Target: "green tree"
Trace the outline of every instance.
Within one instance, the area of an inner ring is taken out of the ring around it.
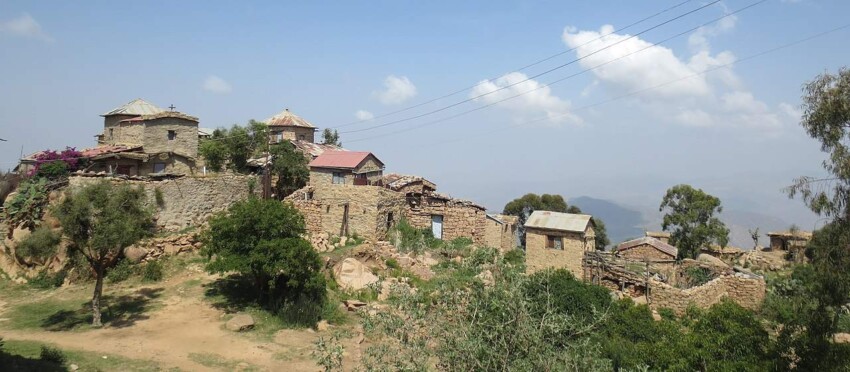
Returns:
[[[309,180],[309,170],[307,166],[308,162],[305,156],[295,148],[293,144],[289,142],[276,144],[271,146],[270,153],[272,158],[271,173],[278,177],[275,186],[275,193],[278,199],[282,199],[297,190],[305,186]]]
[[[303,217],[291,204],[251,197],[246,200],[234,203],[227,211],[212,218],[209,223],[209,227],[202,236],[203,246],[202,251],[209,259],[207,271],[218,273],[238,272],[250,278],[259,296],[258,301],[286,315],[298,316],[298,323],[316,322],[326,299],[325,279],[321,272],[321,260],[310,244],[301,237],[305,230]],[[299,314],[288,314],[296,308]]]
[[[84,255],[95,275],[96,282],[92,299],[93,326],[102,326],[100,304],[103,288],[103,280],[108,270],[116,264],[123,254],[123,250],[151,233],[154,226],[150,210],[145,207],[145,192],[140,188],[134,188],[126,185],[114,186],[107,182],[100,182],[72,192],[53,212],[60,222],[64,235],[70,239],[71,244],[68,248]]]
[[[227,145],[222,141],[223,137],[214,135],[217,133],[222,133],[220,130],[216,130],[212,138],[204,140],[203,139],[199,146],[199,153],[205,160],[206,165],[209,170],[216,172],[221,171],[229,156]]]
[[[204,157],[209,168],[214,171],[220,171],[226,162],[229,169],[238,172],[243,172],[247,170],[247,161],[252,157],[257,156],[268,150],[269,143],[268,138],[268,129],[266,124],[251,119],[245,127],[235,124],[229,130],[221,128],[214,131],[210,139],[203,140],[199,146],[199,153]]]
[[[342,143],[339,140],[340,136],[337,130],[332,130],[328,128],[324,128],[322,135],[323,139],[323,144],[329,145],[333,145],[341,147]]]
[[[729,229],[714,214],[722,212],[721,203],[719,199],[689,185],[677,185],[667,190],[658,211],[666,212],[663,217],[662,228],[666,231],[671,231],[671,244],[678,247],[679,258],[695,258],[700,253],[700,249],[714,242],[724,247],[728,242]]]
[[[604,223],[601,219],[595,217],[593,218],[595,229],[595,248],[598,250],[603,250],[610,244],[610,240],[607,235],[607,231],[606,227]]]

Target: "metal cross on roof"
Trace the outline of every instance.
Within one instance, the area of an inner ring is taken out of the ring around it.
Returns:
[[[176,107],[172,104],[169,106],[168,107],[171,111],[175,111],[174,110]]]

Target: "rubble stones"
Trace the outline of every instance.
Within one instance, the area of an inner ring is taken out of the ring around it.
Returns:
[[[342,288],[350,290],[359,290],[365,288],[371,284],[378,282],[379,278],[371,272],[371,270],[365,265],[356,259],[348,257],[334,268],[334,276],[337,282]]]

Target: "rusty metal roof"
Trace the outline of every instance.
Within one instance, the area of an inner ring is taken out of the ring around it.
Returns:
[[[287,109],[268,119],[264,122],[269,126],[280,126],[299,127],[316,129],[316,127],[307,121],[289,111],[288,107]]]
[[[324,168],[347,169],[355,169],[367,159],[371,156],[383,167],[383,163],[370,152],[340,151],[326,151],[317,157],[308,164],[312,168]]]
[[[574,214],[546,211],[534,211],[523,226],[527,227],[554,230],[584,233],[589,223],[591,222],[592,216],[583,214]]]
[[[140,98],[137,98],[121,106],[101,115],[105,117],[115,115],[131,115],[136,116],[157,114],[158,113],[166,111]]]
[[[435,190],[437,185],[423,177],[414,175],[405,175],[393,173],[384,175],[383,182],[389,189],[394,191],[398,191],[404,187],[417,182],[421,183],[425,186]]]
[[[324,144],[320,144],[308,141],[302,140],[289,140],[297,149],[303,153],[308,154],[313,158],[317,157],[328,151],[350,151],[344,148],[334,145]]]
[[[616,247],[616,251],[619,252],[637,247],[643,245],[649,245],[664,253],[677,258],[678,253],[678,249],[673,246],[663,242],[653,237],[644,237],[642,238],[635,239],[621,243]]]

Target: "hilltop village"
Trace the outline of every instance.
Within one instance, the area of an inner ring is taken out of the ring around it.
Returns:
[[[156,233],[103,258],[86,256],[97,274],[95,305],[103,279],[123,270],[162,279],[161,262],[177,265],[170,272],[182,292],[187,280],[206,284],[205,296],[218,295],[233,273],[207,264],[209,274],[191,279],[217,254],[209,253],[218,236],[229,232],[219,224],[235,212],[231,207],[250,200],[270,200],[295,210],[304,226],[298,238],[309,243],[310,254],[321,258],[322,267],[283,268],[327,277],[333,311],[359,314],[369,319],[403,310],[398,299],[416,295],[438,296],[442,292],[434,287],[464,278],[463,286],[497,287],[516,269],[529,278],[556,273],[575,285],[591,285],[603,301],[621,300],[644,307],[656,322],[733,304],[743,309],[759,310],[768,294],[764,273],[783,270],[790,264],[807,260],[802,253],[813,234],[796,230],[768,233],[771,244],[748,251],[709,243],[687,258],[670,242],[671,232],[657,231],[610,245],[597,238],[605,233],[603,223],[589,214],[526,208],[517,214],[490,211],[473,201],[454,198],[414,169],[399,173],[385,172],[392,160],[364,149],[347,149],[327,130],[319,141],[317,126],[287,109],[261,122],[251,122],[247,131],[202,128],[200,118],[137,99],[102,114],[103,130],[95,135],[96,145],[80,150],[42,151],[23,157],[14,172],[22,181],[55,171],[59,175],[20,187],[6,196],[2,229],[7,232],[0,258],[0,269],[17,285],[48,282],[66,289],[85,284],[91,276],[72,255],[69,241],[59,241],[67,215],[58,206],[77,191],[100,185],[129,186],[138,190],[153,214],[151,230]],[[312,309],[304,322],[322,334],[339,327],[356,336],[345,345],[366,360],[371,347],[387,347],[384,336],[370,338],[364,327],[347,328],[324,309]],[[211,311],[203,302],[192,305],[226,321],[224,328],[237,333],[268,327],[262,311],[229,304]],[[244,145],[256,150],[238,159],[214,159],[209,148],[236,135],[244,135]],[[199,341],[191,332],[177,337],[181,345],[162,348],[164,355]],[[193,367],[203,363],[180,354],[168,363]],[[155,298],[126,288],[128,298],[151,301]],[[311,358],[303,346],[294,358],[312,366]],[[335,364],[351,358],[321,348]],[[268,232],[263,225],[243,227],[260,237]],[[420,337],[428,328],[415,322],[411,337]],[[274,328],[286,340],[305,336]],[[261,211],[248,211],[247,220],[262,221]],[[581,317],[596,317],[599,309],[584,308]],[[308,283],[291,279],[284,287],[300,288]],[[574,299],[561,298],[556,306],[568,306]],[[306,174],[290,175],[297,167],[305,167]],[[98,258],[104,262],[102,270],[94,266]],[[117,316],[110,307],[105,318]],[[289,350],[277,341],[273,348]],[[245,253],[241,260],[258,253]],[[49,251],[47,243],[59,247]],[[319,357],[319,363],[332,363]]]

